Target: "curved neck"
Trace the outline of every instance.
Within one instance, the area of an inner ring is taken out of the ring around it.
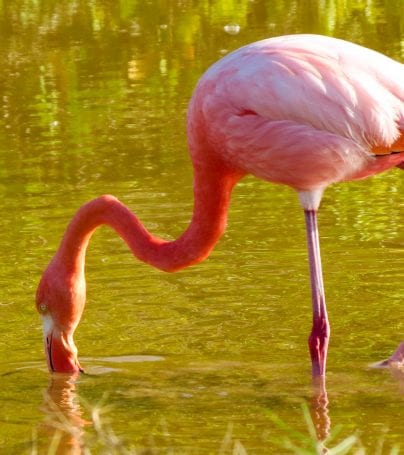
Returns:
[[[70,273],[80,273],[84,271],[86,249],[93,233],[101,225],[107,225],[114,229],[127,244],[135,256],[141,260],[159,269],[172,272],[197,263],[206,258],[225,230],[227,218],[227,213],[232,189],[241,176],[233,172],[227,172],[222,169],[214,171],[210,168],[208,172],[202,170],[196,171],[194,185],[194,209],[192,219],[187,229],[176,241],[165,241],[149,233],[136,216],[123,204],[113,196],[105,195],[93,200],[82,206],[74,216],[67,229],[54,259]]]

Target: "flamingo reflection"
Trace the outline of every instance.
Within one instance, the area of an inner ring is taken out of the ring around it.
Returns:
[[[48,447],[52,449],[52,453],[67,455],[78,455],[83,453],[84,426],[91,423],[82,417],[83,412],[78,400],[76,389],[76,382],[79,376],[78,374],[55,374],[51,376],[48,388],[44,394],[44,401],[42,409],[45,415],[44,421],[42,427],[41,435],[47,442]]]
[[[319,387],[315,385],[313,388],[313,392],[311,401],[310,412],[311,416],[316,432],[317,439],[320,441],[324,441],[330,434],[331,426],[331,420],[329,416],[329,412],[328,407],[329,404],[328,397],[325,385]]]

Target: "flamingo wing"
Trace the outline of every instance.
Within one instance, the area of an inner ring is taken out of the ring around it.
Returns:
[[[245,115],[235,115],[229,118],[223,133],[225,138],[225,151],[226,157],[242,169],[256,176],[272,182],[286,184],[298,190],[309,190],[319,188],[324,188],[329,184],[347,179],[356,172],[371,159],[371,155],[359,144],[351,139],[343,137],[331,132],[316,129],[310,125],[299,123],[288,120],[272,121],[253,113]]]

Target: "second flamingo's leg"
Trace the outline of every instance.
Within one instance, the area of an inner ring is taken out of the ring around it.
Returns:
[[[327,314],[322,273],[319,239],[317,223],[317,210],[305,210],[306,231],[311,283],[313,322],[312,330],[309,339],[309,343],[312,365],[312,372],[314,383],[324,384],[328,346],[330,333],[330,328]]]

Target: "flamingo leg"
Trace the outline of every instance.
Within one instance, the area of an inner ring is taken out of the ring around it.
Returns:
[[[325,375],[327,354],[330,332],[330,327],[326,307],[322,271],[319,240],[317,221],[317,210],[305,210],[306,231],[311,283],[312,301],[313,323],[312,330],[308,340],[311,357],[313,382],[321,387],[325,387],[324,381]]]

